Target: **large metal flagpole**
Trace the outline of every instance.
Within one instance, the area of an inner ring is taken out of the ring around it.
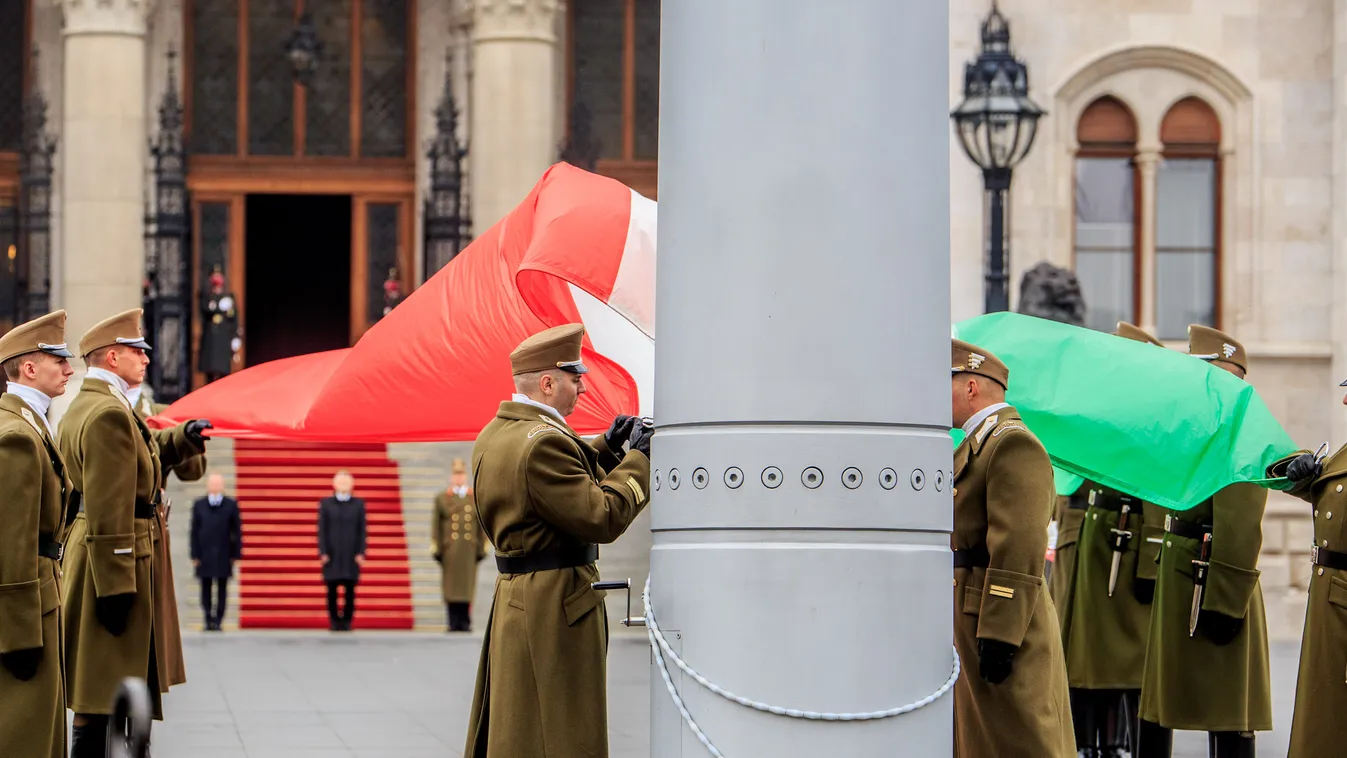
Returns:
[[[705,756],[712,745],[726,756],[935,756],[951,754],[952,666],[950,411],[944,364],[949,354],[949,69],[947,0],[681,0],[662,5],[658,295],[650,612],[665,642],[652,674],[651,754],[657,758]],[[814,712],[779,716],[759,706]],[[885,718],[881,712],[913,704],[915,709]],[[742,698],[736,702],[710,689],[711,684]]]

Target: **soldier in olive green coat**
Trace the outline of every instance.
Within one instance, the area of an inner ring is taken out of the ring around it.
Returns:
[[[1091,757],[1118,755],[1136,745],[1138,725],[1137,718],[1154,586],[1153,573],[1140,572],[1143,551],[1153,559],[1156,552],[1142,549],[1146,543],[1145,525],[1163,524],[1164,509],[1088,480],[1071,503],[1083,517],[1074,551],[1073,576],[1068,594],[1053,597],[1063,621],[1063,638],[1077,744]],[[1158,340],[1131,324],[1120,322],[1114,335],[1164,348]]]
[[[156,630],[162,630],[162,637],[156,638],[161,692],[168,692],[169,688],[186,682],[185,663],[183,651],[175,581],[171,555],[171,535],[168,528],[169,504],[165,497],[156,512],[157,525],[161,538],[155,543],[154,570],[157,597],[164,600],[156,606]],[[164,469],[160,489],[165,490],[169,473],[175,474],[184,482],[196,481],[205,475],[207,457],[203,454],[191,456],[174,467]],[[165,410],[167,405],[152,402],[141,391],[144,385],[133,386],[128,394],[138,417],[148,426],[148,418]],[[166,436],[171,440],[172,430],[150,430],[160,448],[161,461],[166,456],[162,448]]]
[[[1150,624],[1140,709],[1141,756],[1170,756],[1173,729],[1208,731],[1211,755],[1221,758],[1254,758],[1254,732],[1272,729],[1267,629],[1257,563],[1262,541],[1262,521],[1268,491],[1255,483],[1237,483],[1220,490],[1212,498],[1188,510],[1167,513]],[[1232,338],[1205,326],[1189,327],[1189,353],[1242,378],[1248,369],[1244,348]],[[1207,538],[1210,551],[1195,629],[1191,627],[1195,592],[1195,574]]]
[[[1294,484],[1291,493],[1311,503],[1314,529],[1309,593],[1301,648],[1297,687],[1288,758],[1311,758],[1340,754],[1344,751],[1342,718],[1347,712],[1347,549],[1347,529],[1342,528],[1347,519],[1347,445],[1326,460],[1306,451],[1275,464],[1269,471],[1269,476],[1287,476]]]
[[[964,669],[954,687],[955,758],[1072,758],[1076,756],[1059,625],[1043,576],[1048,524],[1056,494],[1051,462],[1043,446],[1004,399],[1009,379],[1009,369],[988,351],[955,339],[952,345],[952,402],[954,423],[963,427],[967,436],[954,453],[953,473],[954,519],[954,639]]]
[[[547,330],[526,340],[510,355],[517,391],[479,435],[471,455],[478,516],[495,549],[499,576],[482,649],[464,753],[466,758],[600,758],[608,756],[606,682],[607,617],[602,594],[590,585],[599,579],[596,544],[615,541],[648,503],[651,430],[630,416],[619,416],[605,435],[585,443],[564,421],[584,391],[581,346],[584,327],[574,324]],[[620,447],[629,440],[632,449],[623,456]]]
[[[153,554],[161,535],[156,518],[163,468],[203,452],[205,421],[194,420],[156,438],[135,413],[126,394],[131,383],[143,381],[148,347],[139,330],[140,309],[117,315],[94,326],[82,339],[79,350],[90,370],[61,424],[58,442],[81,506],[69,530],[63,568],[67,690],[70,709],[75,712],[71,757],[103,756],[107,720],[117,685],[125,677],[139,677],[147,682],[156,719],[162,719],[160,666],[156,647],[164,637],[159,613],[165,600],[156,592]]]
[[[442,571],[442,595],[447,608],[447,631],[471,631],[470,609],[474,598],[477,581],[477,565],[486,555],[486,540],[475,511],[475,498],[472,488],[467,485],[466,466],[462,459],[457,458],[453,460],[450,487],[436,496],[432,516],[431,532],[432,552]]]
[[[60,606],[60,561],[69,483],[46,416],[53,398],[63,394],[72,371],[64,338],[65,311],[58,311],[21,325],[0,338],[0,363],[7,381],[5,394],[0,395],[0,478],[5,488],[0,500],[0,755],[28,758],[64,758],[66,754],[66,700],[62,669],[62,622]]]

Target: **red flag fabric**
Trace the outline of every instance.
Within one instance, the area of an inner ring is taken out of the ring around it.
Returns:
[[[215,427],[210,434],[221,437],[394,442],[472,440],[513,390],[508,354],[526,337],[547,327],[582,320],[588,328],[583,352],[588,390],[568,421],[582,435],[605,431],[616,413],[638,413],[644,398],[632,374],[595,344],[595,337],[635,360],[644,376],[653,355],[653,204],[620,183],[562,163],[550,168],[518,207],[482,235],[379,322],[350,349],[300,356],[250,367],[187,395],[152,420],[159,427],[194,418],[209,418]],[[615,291],[632,302],[634,285],[619,285],[624,256],[645,245],[649,272],[648,305],[623,305],[631,313],[649,312],[640,324],[625,313],[615,317],[609,302]],[[644,243],[630,243],[633,228],[650,238]],[[641,218],[632,222],[633,204],[641,208]]]

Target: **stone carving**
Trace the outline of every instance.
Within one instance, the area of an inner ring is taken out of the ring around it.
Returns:
[[[125,34],[144,35],[147,29],[147,22],[156,4],[156,0],[54,0],[53,4],[58,5],[62,11],[64,33],[68,35],[77,34]]]
[[[1086,306],[1080,284],[1074,272],[1042,261],[1024,274],[1021,280],[1018,313],[1080,326],[1084,326]]]
[[[556,37],[556,22],[565,5],[559,0],[471,0],[474,13],[474,36],[478,39],[503,36],[522,35],[530,39],[554,41]]]

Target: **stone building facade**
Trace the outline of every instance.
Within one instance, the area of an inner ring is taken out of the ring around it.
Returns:
[[[562,153],[657,198],[659,0],[4,0],[0,27],[0,141],[0,235],[14,240],[21,180],[14,115],[25,92],[41,92],[47,100],[47,128],[57,139],[50,211],[50,303],[68,309],[75,335],[105,314],[142,303],[145,201],[153,189],[149,148],[168,86],[182,93],[190,154],[186,179],[192,205],[191,291],[219,264],[238,294],[251,359],[302,351],[304,336],[264,342],[251,337],[305,321],[295,314],[313,310],[311,350],[351,342],[376,319],[385,272],[407,289],[423,279],[422,215],[429,179],[426,156],[448,75],[460,111],[456,135],[464,143],[473,232],[481,233],[523,197],[542,171]],[[1347,442],[1347,419],[1336,407],[1337,382],[1347,376],[1347,148],[1347,11],[1345,0],[1000,0],[1017,56],[1029,66],[1032,98],[1046,110],[1033,149],[1016,171],[1010,199],[1012,303],[1020,273],[1042,260],[1077,270],[1086,291],[1090,323],[1103,329],[1126,317],[1178,346],[1189,321],[1211,322],[1245,342],[1252,358],[1251,379],[1299,443]],[[953,319],[981,312],[984,217],[980,175],[950,139]],[[990,0],[950,0],[950,106],[959,101],[964,64],[976,56]],[[311,83],[299,83],[285,50],[306,12],[323,47]]]

